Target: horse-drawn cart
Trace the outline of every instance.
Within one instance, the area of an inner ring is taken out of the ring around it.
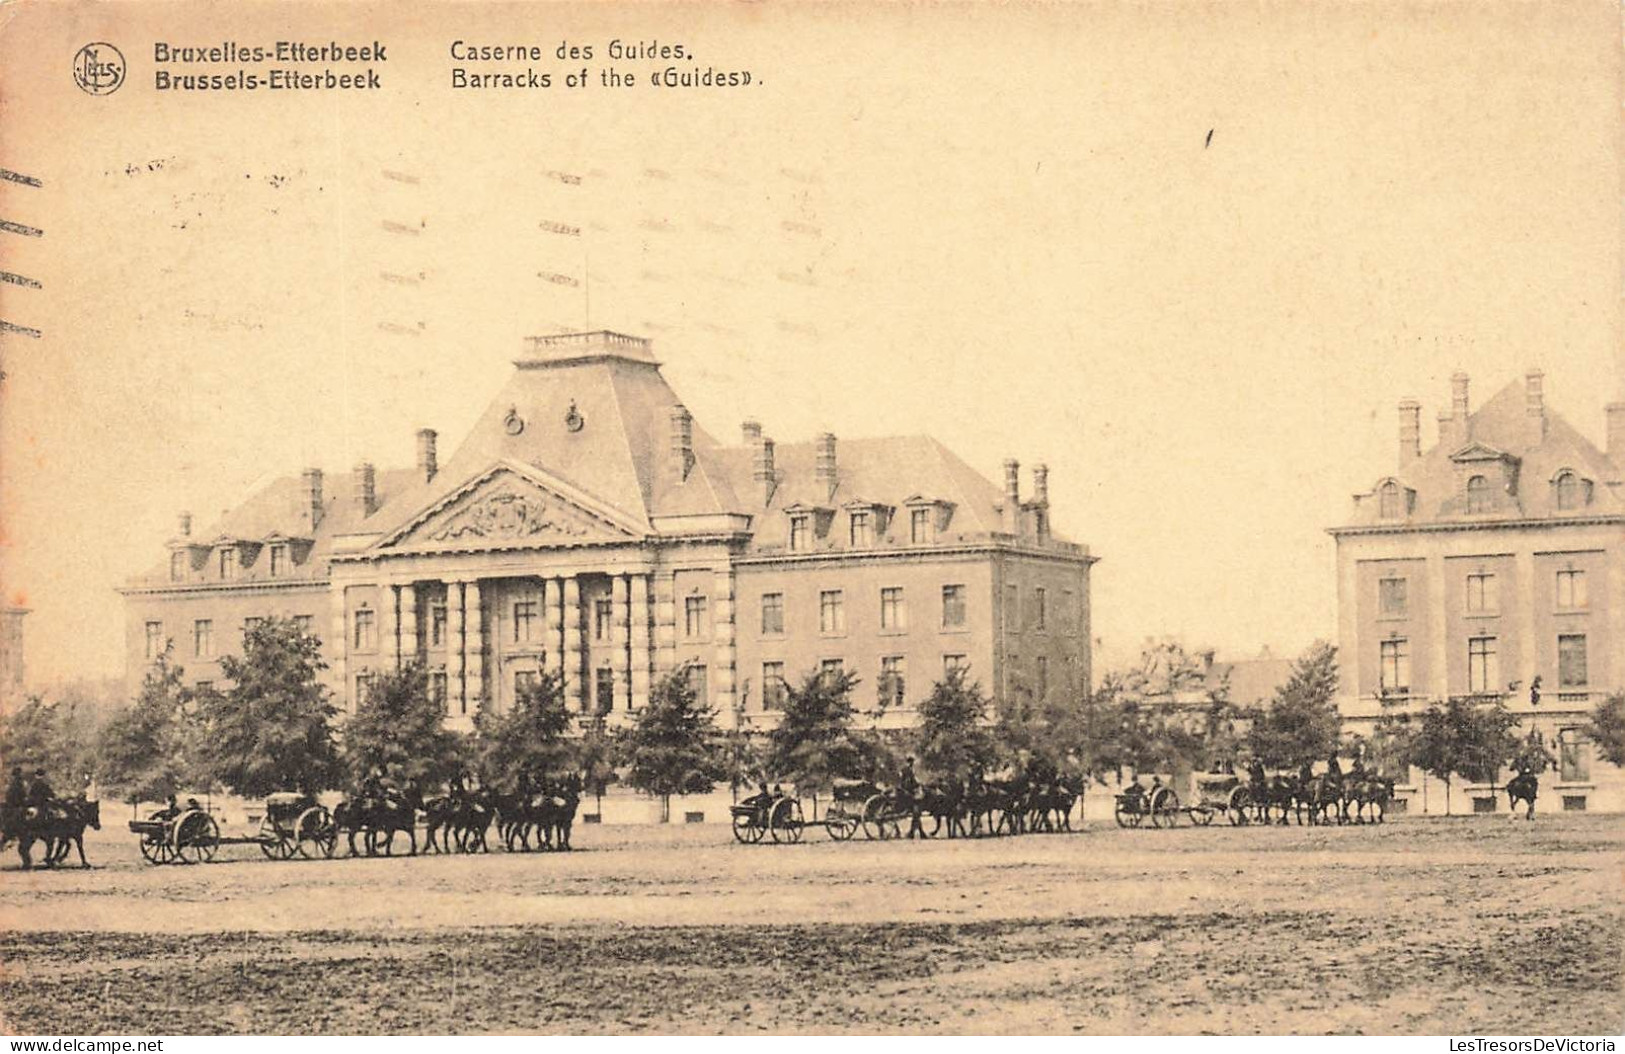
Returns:
[[[861,829],[866,839],[883,840],[900,837],[905,823],[910,821],[912,813],[908,802],[868,781],[837,779],[833,787],[833,801],[822,819],[809,821],[805,819],[800,803],[796,798],[778,795],[765,802],[755,800],[731,806],[734,837],[743,844],[756,844],[768,839],[775,843],[788,844],[802,841],[806,827],[822,826],[835,841],[850,841]],[[935,834],[941,818],[926,810],[922,815],[923,830]]]
[[[129,823],[129,829],[140,837],[140,853],[149,863],[204,863],[213,860],[221,845],[256,844],[269,859],[288,859],[296,855],[308,858],[331,858],[336,844],[336,829],[329,811],[310,796],[291,792],[271,794],[266,800],[266,813],[256,834],[249,836],[222,836],[218,823],[209,810],[189,801],[188,806],[171,814],[168,810]]]
[[[1250,823],[1249,811],[1254,803],[1247,785],[1233,773],[1197,773],[1193,780],[1198,802],[1185,811],[1197,826],[1209,826],[1217,814],[1225,815],[1233,827]]]
[[[1139,828],[1147,818],[1155,828],[1174,827],[1182,809],[1177,793],[1170,787],[1156,783],[1151,789],[1116,794],[1114,814],[1118,826],[1128,828]]]

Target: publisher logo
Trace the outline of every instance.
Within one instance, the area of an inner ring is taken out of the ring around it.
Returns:
[[[93,95],[107,95],[117,90],[124,82],[126,70],[125,60],[121,52],[111,44],[103,42],[94,42],[85,45],[76,53],[73,66],[74,81],[81,90]]]

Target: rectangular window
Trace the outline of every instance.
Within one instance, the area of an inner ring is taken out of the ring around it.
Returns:
[[[1497,652],[1497,638],[1485,636],[1469,638],[1468,674],[1469,692],[1476,694],[1497,693],[1501,690]]]
[[[1037,698],[1042,701],[1047,697],[1049,685],[1048,657],[1039,655],[1036,660],[1036,678]]]
[[[827,682],[840,676],[844,670],[844,660],[839,658],[820,660],[820,674]]]
[[[962,584],[950,584],[942,586],[942,627],[946,629],[957,629],[966,627],[966,587]]]
[[[789,547],[792,551],[802,551],[810,548],[810,517],[805,514],[799,514],[791,517],[790,524]]]
[[[1379,615],[1383,617],[1406,617],[1408,613],[1408,581],[1404,578],[1384,578],[1379,580]]]
[[[364,608],[356,611],[353,617],[353,649],[360,651],[370,651],[376,648],[376,633],[375,614],[372,610]]]
[[[536,687],[537,681],[537,671],[521,670],[514,673],[514,687],[516,699],[521,698]]]
[[[357,674],[355,681],[356,687],[355,701],[357,705],[367,701],[375,683],[375,675],[369,672]]]
[[[600,641],[606,641],[610,639],[611,629],[613,622],[613,602],[611,598],[605,597],[594,600],[594,639]]]
[[[778,635],[784,633],[784,598],[782,593],[762,594],[761,601],[761,632],[765,635]]]
[[[537,610],[537,602],[533,600],[520,600],[513,603],[513,642],[528,642],[534,639],[536,630]]]
[[[1582,609],[1588,607],[1588,590],[1585,570],[1560,570],[1556,574],[1556,604],[1559,609]]]
[[[145,657],[149,660],[155,660],[164,652],[163,630],[162,623],[158,621],[147,621],[145,625]]]
[[[170,567],[171,580],[178,582],[184,580],[187,567],[187,554],[183,551],[176,551],[171,554]]]
[[[1585,688],[1588,684],[1587,655],[1587,640],[1585,634],[1566,634],[1558,636],[1558,650],[1559,684],[1560,688]]]
[[[1021,611],[1019,606],[1020,594],[1018,586],[1014,584],[1006,585],[1005,595],[1007,600],[1004,613],[1005,631],[1007,633],[1020,631],[1022,627],[1021,622]]]
[[[196,683],[196,690],[200,693],[207,693],[212,691],[214,682],[210,680],[201,680]]]
[[[1559,731],[1559,776],[1562,781],[1568,783],[1589,781],[1590,776],[1589,771],[1590,745],[1582,730],[1577,728],[1566,728]]]
[[[880,706],[885,707],[895,707],[904,705],[906,690],[906,658],[902,656],[887,656],[881,658],[881,672],[878,684]]]
[[[444,670],[438,670],[430,673],[428,681],[428,689],[431,700],[440,706],[443,711],[446,707],[448,695],[448,676]]]
[[[243,632],[245,638],[254,630],[261,626],[266,620],[262,617],[245,617],[243,625]]]
[[[911,542],[915,544],[925,544],[931,541],[931,528],[930,509],[917,508],[910,511],[910,534]]]
[[[274,544],[270,546],[269,559],[269,572],[272,577],[278,577],[285,573],[287,569],[288,547],[284,544]]]
[[[1410,686],[1410,669],[1408,639],[1394,639],[1381,642],[1380,649],[1380,687],[1385,693],[1408,694]]]
[[[871,513],[866,512],[854,512],[850,514],[850,545],[855,548],[863,548],[870,547],[874,544],[873,521]]]
[[[684,597],[684,636],[689,639],[701,639],[708,636],[707,616],[708,606],[708,597],[701,595]]]
[[[708,672],[706,666],[697,664],[688,667],[690,684],[694,691],[697,703],[703,707],[709,704]]]
[[[1034,591],[1033,607],[1034,611],[1034,628],[1040,631],[1047,630],[1047,590],[1042,587],[1036,587]]]
[[[958,671],[964,670],[968,668],[967,656],[963,654],[951,653],[943,655],[943,666],[944,674],[948,675]]]
[[[907,629],[907,612],[903,589],[899,587],[884,587],[881,591],[880,625],[883,630],[903,631]]]
[[[614,677],[612,667],[605,666],[598,669],[595,675],[595,695],[596,713],[601,714],[608,714],[613,710],[614,698]]]
[[[218,555],[218,563],[219,577],[223,580],[234,578],[236,564],[236,555],[234,549],[230,547],[220,548]]]
[[[206,619],[201,619],[194,622],[194,655],[199,658],[208,658],[213,656],[214,652],[212,625],[212,620]]]
[[[429,630],[431,647],[442,647],[446,644],[447,620],[447,605],[443,602],[436,602],[430,605],[429,614]]]
[[[762,668],[762,704],[764,710],[782,710],[786,704],[787,689],[784,677],[784,662],[764,662]]]
[[[835,635],[844,634],[846,630],[846,622],[844,614],[844,593],[840,590],[828,590],[820,592],[820,632],[825,635]]]
[[[302,636],[311,636],[313,632],[314,622],[313,616],[308,614],[293,615],[293,619],[296,628]]]
[[[1466,610],[1470,613],[1484,614],[1498,612],[1498,592],[1496,575],[1488,573],[1468,574],[1466,581],[1467,592],[1466,601]]]

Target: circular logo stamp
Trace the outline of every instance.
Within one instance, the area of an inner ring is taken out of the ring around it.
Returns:
[[[125,82],[126,64],[123,54],[114,46],[104,42],[92,42],[81,47],[74,57],[73,70],[74,81],[81,90],[93,95],[107,95],[117,90]]]

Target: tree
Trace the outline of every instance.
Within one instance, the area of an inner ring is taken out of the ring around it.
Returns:
[[[989,701],[978,682],[970,682],[968,671],[963,668],[952,668],[934,684],[930,693],[920,705],[917,754],[922,765],[929,772],[948,777],[963,775],[974,766],[988,767],[996,755],[996,746],[985,723]]]
[[[0,755],[13,765],[20,765],[30,773],[37,768],[43,769],[60,784],[66,779],[74,779],[89,771],[72,733],[74,715],[72,706],[33,695],[17,710],[5,716],[0,728]]]
[[[512,708],[501,713],[482,708],[476,715],[474,723],[482,776],[489,781],[524,772],[556,773],[570,768],[571,749],[564,736],[570,725],[570,716],[565,707],[563,676],[553,671],[543,671],[518,691]]]
[[[602,816],[602,798],[608,786],[618,779],[615,763],[617,752],[617,742],[608,734],[602,715],[592,719],[582,737],[575,743],[572,762],[582,775],[584,788],[595,797],[598,815]]]
[[[1511,731],[1517,720],[1499,698],[1485,704],[1479,697],[1450,697],[1443,707],[1436,703],[1426,710],[1411,742],[1410,763],[1443,781],[1446,787],[1446,815],[1450,812],[1450,789],[1453,776],[1458,774],[1479,782],[1493,782],[1501,766],[1518,752],[1520,744]]]
[[[400,778],[416,780],[420,785],[436,786],[447,781],[464,766],[461,737],[444,726],[444,706],[430,695],[426,669],[416,660],[399,669],[385,673],[376,678],[343,730],[344,753],[351,777],[357,782],[374,767],[391,771]]]
[[[182,669],[171,664],[167,650],[147,671],[136,699],[126,708],[113,714],[99,735],[97,776],[101,786],[116,797],[131,801],[160,801],[200,781],[197,728],[192,710],[193,694],[184,683]]]
[[[769,734],[769,769],[773,773],[792,782],[801,792],[815,795],[828,789],[835,778],[861,778],[869,775],[870,754],[856,739],[851,728],[854,710],[849,696],[859,682],[852,673],[814,670],[799,685],[787,686],[782,722]]]
[[[715,785],[718,766],[712,750],[715,711],[700,701],[686,665],[662,677],[651,689],[649,702],[637,715],[635,723],[621,735],[622,758],[627,767],[627,782],[636,789],[660,797],[662,804],[662,820],[669,819],[672,794],[709,792]]]
[[[762,752],[748,732],[737,726],[723,733],[717,747],[717,754],[720,762],[722,777],[728,781],[733,800],[737,802],[739,789],[765,779]]]
[[[1612,694],[1598,704],[1593,714],[1588,731],[1589,738],[1593,740],[1602,756],[1615,766],[1625,765],[1625,692]]]
[[[337,785],[341,770],[331,721],[337,713],[319,676],[327,667],[321,657],[319,639],[306,634],[293,619],[270,618],[251,625],[245,632],[243,656],[222,656],[220,669],[231,686],[224,691],[209,690],[197,693],[197,708],[204,727],[204,756],[208,774],[238,795],[255,799],[290,787],[310,794]]]
[[[1338,683],[1336,648],[1324,642],[1315,642],[1294,664],[1288,680],[1278,688],[1269,706],[1254,717],[1248,736],[1249,750],[1269,767],[1283,768],[1297,765],[1306,760],[1327,756],[1336,748],[1341,725],[1334,701]]]

